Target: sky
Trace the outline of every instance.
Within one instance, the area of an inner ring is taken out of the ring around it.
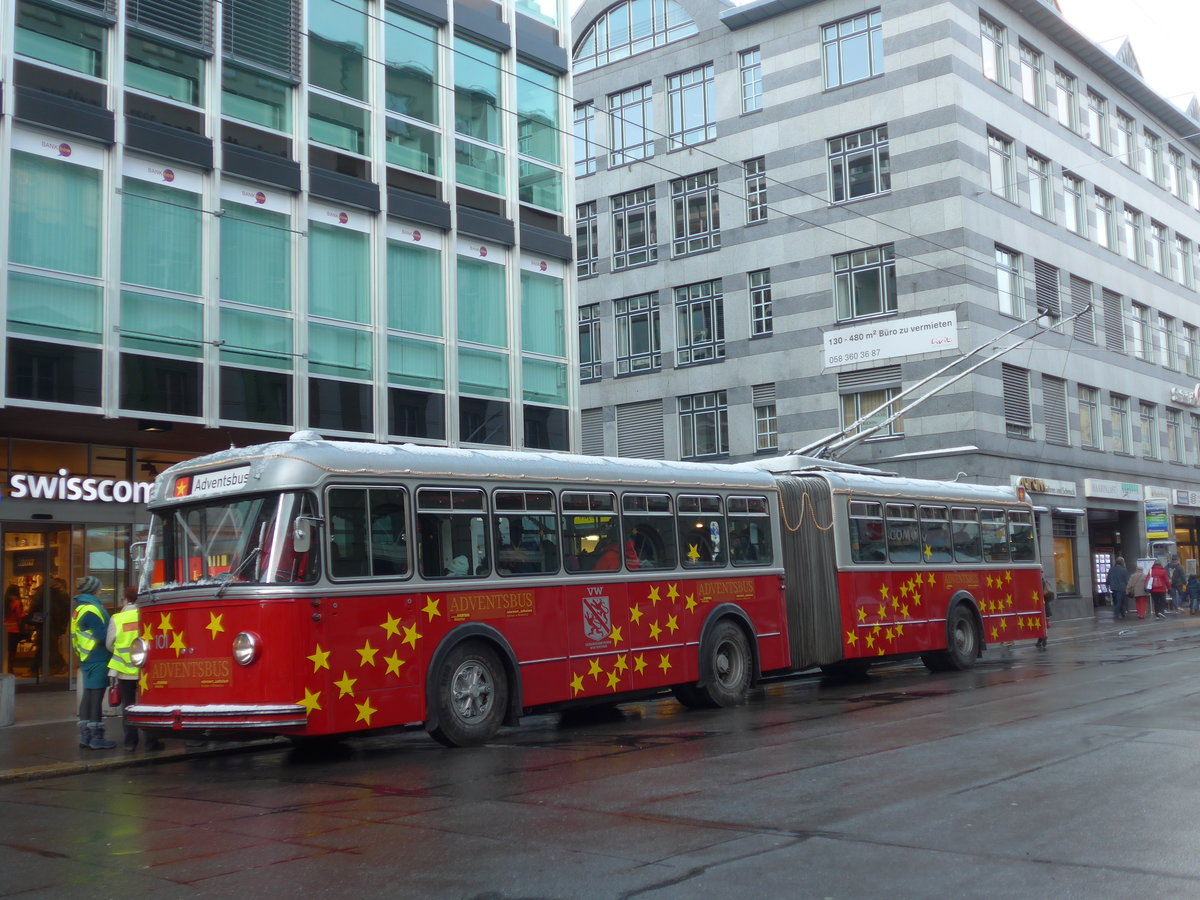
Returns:
[[[1146,83],[1155,91],[1185,110],[1193,94],[1200,94],[1200,65],[1196,58],[1196,37],[1200,32],[1200,3],[1195,0],[1058,0],[1064,18],[1082,33],[1110,53],[1116,53],[1125,37],[1129,38]]]

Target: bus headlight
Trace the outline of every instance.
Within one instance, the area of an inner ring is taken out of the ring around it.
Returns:
[[[247,632],[241,632],[234,637],[232,647],[233,657],[238,664],[245,666],[249,665],[256,660],[259,650],[259,639],[257,635]]]
[[[137,637],[133,642],[130,648],[130,659],[133,665],[139,668],[143,668],[146,662],[149,646],[143,638]]]

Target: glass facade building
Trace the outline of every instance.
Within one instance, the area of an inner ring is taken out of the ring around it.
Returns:
[[[4,262],[0,463],[7,476],[0,513],[5,546],[57,546],[23,575],[6,552],[4,576],[29,608],[49,606],[51,579],[101,574],[110,604],[125,584],[126,549],[144,515],[134,495],[105,503],[72,497],[21,495],[19,477],[83,477],[137,485],[178,458],[312,429],[334,438],[570,450],[575,390],[570,237],[567,120],[570,109],[565,7],[555,0],[450,2],[431,0],[0,0],[0,257]],[[88,551],[87,523],[116,531],[103,557]],[[59,653],[43,645],[38,663],[48,675]]]

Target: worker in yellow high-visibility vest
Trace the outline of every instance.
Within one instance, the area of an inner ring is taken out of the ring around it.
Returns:
[[[136,604],[137,588],[130,586],[124,590],[122,609],[112,615],[107,630],[106,645],[112,654],[107,675],[117,681],[123,718],[124,748],[128,751],[136,750],[140,731],[127,722],[127,709],[137,701],[140,670],[132,663],[131,652],[134,641],[139,635],[139,611]],[[158,738],[147,738],[146,750],[160,750],[163,744]]]
[[[104,644],[110,615],[95,594],[101,587],[101,580],[92,574],[78,579],[70,627],[70,634],[73,647],[80,660],[80,675],[82,686],[79,710],[79,747],[87,749],[113,749],[116,743],[105,739],[102,715],[102,697],[107,684],[107,669],[111,654]]]

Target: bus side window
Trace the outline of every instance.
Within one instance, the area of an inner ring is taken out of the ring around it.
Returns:
[[[920,510],[922,542],[921,548],[924,561],[933,563],[948,562],[952,560],[949,524],[946,507],[938,506],[922,506]]]
[[[377,576],[402,575],[409,574],[409,561],[405,491],[397,489],[372,489],[369,496],[370,512],[371,574]]]
[[[1031,515],[1027,512],[1011,510],[1008,514],[1009,530],[1009,543],[1013,561],[1035,561],[1035,543],[1034,528]]]
[[[680,563],[685,568],[711,568],[725,566],[727,552],[722,513],[722,501],[719,496],[701,495],[681,495],[677,498]]]
[[[564,492],[560,497],[564,564],[567,572],[596,571],[616,571],[621,568],[620,531],[616,512],[615,497],[612,493]]]
[[[969,562],[976,563],[981,561],[982,557],[979,517],[979,511],[973,508],[953,508],[952,513],[952,535],[955,559],[959,562]]]
[[[419,564],[421,576],[428,579],[480,577],[490,574],[490,565],[486,550],[487,542],[485,530],[484,495],[482,491],[473,489],[423,488],[417,491]]]
[[[871,501],[849,501],[849,518],[848,518],[851,558],[853,562],[864,563],[884,562],[886,558],[886,547],[884,526],[881,503]]]
[[[329,490],[329,523],[330,569],[331,575],[336,578],[361,577],[368,573],[367,541],[367,491],[362,489],[337,488]]]
[[[633,568],[636,560],[636,567],[645,570],[674,569],[676,564],[675,527],[670,494],[640,494],[628,493],[622,496],[622,518],[627,566]]]
[[[735,565],[771,565],[773,560],[768,500],[764,497],[730,497],[728,501],[729,547],[731,562]]]
[[[984,562],[1009,562],[1008,539],[1005,512],[1001,509],[984,509],[980,511],[981,518],[982,554]]]
[[[915,506],[910,504],[886,504],[887,539],[889,558],[892,562],[916,563],[922,560]]]
[[[556,519],[554,515],[554,495],[547,491],[496,491],[492,497],[495,514],[493,529],[496,569],[499,575],[530,574],[552,574],[559,570]]]

